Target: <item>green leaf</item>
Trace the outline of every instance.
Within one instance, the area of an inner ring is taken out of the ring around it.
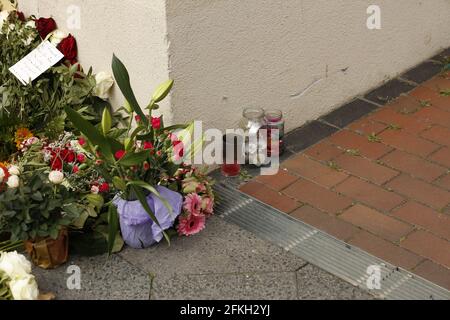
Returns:
[[[103,132],[104,136],[108,136],[107,135],[111,129],[112,124],[112,120],[111,115],[108,109],[109,108],[104,108],[103,114],[102,117],[101,125]]]
[[[151,209],[147,202],[147,200],[141,188],[142,183],[146,184],[145,183],[140,181],[133,181],[128,183],[128,185],[130,185],[132,191],[136,196],[145,210],[152,220],[154,222],[160,227],[161,227],[159,222],[154,214]],[[163,234],[165,238],[169,245],[170,245],[170,239],[166,233],[167,232],[163,231]]]
[[[88,200],[89,204],[90,204],[96,207],[98,211],[102,208],[104,204],[104,200],[102,196],[98,194],[89,194],[84,197]]]
[[[126,184],[124,180],[117,176],[115,176],[112,181],[115,188],[121,191],[125,191],[126,189]]]
[[[173,80],[167,80],[167,81],[158,86],[158,87],[155,91],[152,97],[152,102],[157,103],[163,100],[169,93],[173,86],[174,82]]]
[[[141,117],[141,122],[142,120],[147,127],[148,125],[148,120],[141,108],[131,87],[129,74],[126,68],[122,62],[113,54],[112,64],[112,68],[113,72],[116,82],[120,89],[126,100],[134,111]]]
[[[64,108],[67,115],[70,120],[77,129],[87,137],[92,144],[99,147],[101,151],[105,156],[111,160],[114,159],[109,141],[88,121],[83,118],[78,112],[69,107],[65,106]]]
[[[145,189],[152,193],[161,200],[166,208],[168,209],[169,213],[173,213],[173,209],[167,201],[166,199],[161,196],[161,195],[154,187],[147,183],[143,181],[131,181],[126,185],[133,186],[138,186],[142,188],[143,189]]]
[[[108,208],[108,223],[109,221],[108,228],[108,253],[109,257],[112,254],[115,242],[116,237],[118,233],[119,225],[117,209],[114,204],[110,204]]]
[[[128,167],[142,164],[143,162],[147,160],[150,154],[149,150],[145,150],[137,153],[126,153],[118,162],[120,165]]]

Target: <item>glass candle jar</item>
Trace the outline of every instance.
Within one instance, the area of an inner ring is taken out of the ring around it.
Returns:
[[[284,149],[284,145],[283,141],[285,128],[285,122],[283,118],[283,114],[281,110],[267,110],[264,116],[266,124],[265,127],[267,130],[267,146],[268,156],[278,156],[282,154]]]
[[[234,177],[239,175],[241,168],[241,164],[244,160],[243,153],[243,137],[233,134],[227,134],[223,136],[223,162],[221,171],[223,176],[228,177]]]
[[[264,117],[264,110],[261,108],[246,108],[243,112],[243,117],[241,121],[240,127],[244,130],[245,138],[245,150],[246,162],[257,165],[261,165],[260,160],[258,155],[261,148],[261,144],[265,144],[266,136],[262,137],[260,134],[260,130],[263,129],[266,124]]]

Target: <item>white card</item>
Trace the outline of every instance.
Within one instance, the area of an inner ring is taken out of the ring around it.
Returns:
[[[64,56],[57,48],[48,41],[44,41],[44,42],[22,59],[8,70],[17,77],[22,84],[26,85],[37,78],[42,74],[61,60]]]

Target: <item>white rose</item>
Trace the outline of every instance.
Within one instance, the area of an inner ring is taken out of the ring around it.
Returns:
[[[26,258],[26,257],[14,251],[15,252],[5,252],[1,253],[0,258],[0,268],[6,275],[12,279],[22,278],[30,274],[32,269],[31,264]]]
[[[56,46],[64,39],[68,37],[68,34],[65,32],[61,30],[57,29],[58,30],[53,31],[50,37],[50,42],[55,46]]]
[[[18,279],[13,279],[9,284],[10,289],[14,300],[37,300],[39,293],[38,286],[34,276],[30,275],[26,275],[28,276]]]
[[[3,182],[4,176],[5,178],[5,174],[3,170],[3,169],[0,168],[0,183]]]
[[[102,99],[107,99],[109,96],[109,91],[114,84],[114,79],[111,75],[106,72],[99,72],[95,77],[96,82],[96,86],[94,89],[94,95]]]
[[[14,165],[12,165],[8,167],[8,170],[11,175],[14,175],[19,176],[21,173],[19,167]]]
[[[7,185],[10,189],[14,189],[19,187],[20,181],[18,176],[16,175],[12,175],[8,178]]]
[[[99,192],[99,187],[97,186],[92,186],[91,189],[91,193],[94,194],[98,194]]]
[[[31,21],[28,21],[25,25],[26,28],[30,28],[34,29],[36,28],[36,24],[34,20],[29,20]]]
[[[2,30],[4,22],[8,19],[9,15],[9,12],[5,10],[4,10],[0,12],[0,34],[2,34]]]
[[[63,182],[64,178],[64,174],[60,171],[51,171],[49,174],[49,181],[54,184],[57,185],[61,184]]]

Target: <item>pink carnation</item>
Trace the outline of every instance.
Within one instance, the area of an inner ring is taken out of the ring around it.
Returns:
[[[206,197],[202,200],[202,208],[205,214],[210,215],[211,215],[214,213],[213,209],[214,205],[214,201],[212,198]]]
[[[181,216],[179,219],[179,224],[177,228],[179,235],[183,236],[190,236],[196,234],[200,232],[205,228],[205,224],[206,218],[203,216],[198,216],[191,214],[190,213],[187,217]]]
[[[187,195],[184,202],[184,209],[189,213],[195,215],[201,215],[202,202],[202,198],[197,194],[196,193],[192,193],[188,195]]]

